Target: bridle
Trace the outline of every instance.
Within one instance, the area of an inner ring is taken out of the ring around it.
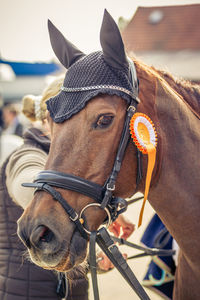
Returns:
[[[115,161],[110,175],[103,186],[74,175],[63,173],[55,171],[45,170],[39,173],[34,183],[24,183],[23,186],[28,187],[32,187],[38,191],[42,190],[48,192],[54,199],[60,203],[69,217],[75,224],[82,236],[86,239],[90,238],[90,265],[93,283],[94,296],[95,300],[99,299],[96,271],[95,241],[97,242],[101,248],[133,289],[136,292],[140,299],[149,300],[148,296],[129,267],[119,250],[104,227],[96,232],[89,232],[84,226],[81,221],[84,211],[90,207],[97,206],[104,210],[107,215],[107,227],[117,218],[119,214],[123,213],[127,208],[128,203],[126,200],[119,197],[114,197],[113,194],[117,177],[119,173],[123,159],[130,137],[129,127],[130,121],[136,110],[139,102],[138,95],[138,82],[135,67],[132,61],[130,61],[131,79],[135,96],[131,100],[126,113],[125,121]],[[65,189],[77,192],[93,199],[95,203],[86,205],[79,214],[74,210],[54,187]],[[138,185],[142,177],[141,154],[138,150],[137,154],[138,162],[136,186]]]
[[[126,200],[122,198],[113,196],[116,180],[120,170],[126,148],[130,139],[130,133],[129,129],[130,121],[137,108],[137,105],[140,101],[138,97],[138,82],[134,63],[128,57],[130,68],[130,79],[132,83],[134,95],[131,100],[127,109],[124,125],[115,161],[111,173],[103,186],[100,185],[77,176],[56,171],[45,170],[40,172],[34,181],[34,183],[24,183],[23,186],[36,188],[36,191],[43,190],[47,192],[62,205],[69,217],[76,225],[83,237],[88,239],[85,229],[80,221],[80,215],[68,204],[66,200],[62,198],[61,194],[52,187],[56,187],[71,190],[92,198],[95,202],[97,206],[106,211],[109,226],[111,221],[114,221],[118,216],[126,210],[128,204]],[[141,162],[141,156],[138,150],[137,156],[138,160],[137,177],[137,186],[142,177]],[[81,212],[81,216],[86,209],[92,205],[88,204]]]

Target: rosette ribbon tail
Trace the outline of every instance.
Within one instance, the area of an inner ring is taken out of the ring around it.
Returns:
[[[154,168],[156,157],[156,147],[151,143],[147,144],[146,146],[148,157],[148,164],[146,178],[145,188],[144,197],[142,205],[140,212],[138,224],[138,227],[140,227],[142,223],[143,214],[146,201],[148,196],[150,185],[152,174]]]

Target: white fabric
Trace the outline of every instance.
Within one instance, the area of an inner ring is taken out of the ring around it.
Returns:
[[[1,165],[3,161],[17,148],[23,144],[23,139],[20,137],[16,135],[10,134],[2,134],[0,137],[0,163]]]
[[[43,170],[47,159],[47,154],[42,150],[30,147],[20,149],[13,154],[10,158],[6,168],[6,177],[7,175],[6,183],[10,197],[20,206],[25,209],[29,203],[32,199],[34,190],[30,188],[22,187],[21,184],[25,182],[32,182],[38,173]]]
[[[178,266],[178,261],[179,247],[176,241],[176,240],[173,239],[172,244],[172,249],[175,250],[176,250],[176,252],[173,256],[174,261],[176,266]]]

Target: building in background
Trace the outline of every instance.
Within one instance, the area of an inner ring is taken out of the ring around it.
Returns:
[[[162,6],[154,7],[138,7],[132,19],[128,23],[122,19],[120,20],[122,36],[126,50],[130,55],[134,55],[149,65],[153,65],[154,67],[168,71],[176,76],[191,80],[196,82],[200,82],[200,4],[194,4],[192,5]]]

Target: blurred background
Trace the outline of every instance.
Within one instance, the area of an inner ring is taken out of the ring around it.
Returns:
[[[22,96],[29,94],[40,95],[45,86],[56,76],[65,71],[56,58],[50,45],[47,27],[47,22],[49,18],[68,39],[85,53],[89,53],[100,49],[99,34],[104,8],[108,10],[119,26],[126,49],[130,56],[136,56],[144,62],[157,68],[166,70],[177,76],[200,84],[200,1],[190,0],[167,0],[148,0],[144,1],[140,0],[103,0],[99,1],[91,0],[80,1],[64,0],[19,0],[15,1],[9,0],[0,0],[0,163],[16,147],[22,143],[21,136],[24,130],[29,124],[20,113]],[[128,300],[137,298],[115,270],[105,275],[101,275],[99,280],[102,300],[111,298],[117,300],[122,298]],[[139,241],[141,234],[154,212],[148,203],[147,205],[143,226],[130,238],[135,242]],[[142,280],[148,258],[135,260],[131,264],[138,278]],[[140,207],[137,203],[128,213],[128,218],[134,216],[136,224]],[[152,299],[161,299],[152,293]],[[125,249],[125,253],[131,250]]]
[[[156,1],[129,0],[119,1],[110,0],[95,1],[89,0],[83,1],[61,0],[54,1],[48,0],[20,0],[16,1],[8,0],[0,0],[0,90],[3,103],[19,102],[24,94],[28,93],[39,94],[52,77],[63,71],[55,57],[49,41],[47,26],[47,20],[50,19],[67,38],[85,53],[89,53],[100,49],[99,34],[104,8],[108,10],[120,27],[127,52],[132,53],[147,63],[160,68],[164,68],[176,75],[195,81],[200,81],[200,29],[200,1],[190,0],[171,0],[169,6],[169,1],[164,0]]]

